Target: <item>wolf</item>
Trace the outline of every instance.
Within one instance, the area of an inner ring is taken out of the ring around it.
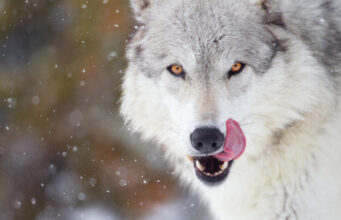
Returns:
[[[121,112],[129,129],[140,134],[143,139],[155,141],[165,154],[166,158],[179,176],[181,181],[198,194],[217,220],[261,220],[285,219],[318,220],[322,219],[335,220],[341,218],[341,119],[340,96],[341,54],[341,2],[337,0],[204,0],[130,0],[136,22],[136,30],[128,44],[126,54],[128,62],[122,85]]]

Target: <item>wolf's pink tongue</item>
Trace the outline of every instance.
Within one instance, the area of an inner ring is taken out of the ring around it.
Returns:
[[[236,159],[244,152],[246,145],[246,140],[244,135],[238,123],[232,119],[228,119],[226,123],[226,138],[225,140],[223,152],[220,153],[214,156],[221,161],[228,161]]]

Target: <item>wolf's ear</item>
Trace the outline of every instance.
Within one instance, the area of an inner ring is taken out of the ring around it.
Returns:
[[[277,6],[273,1],[269,0],[250,0],[252,3],[258,7],[260,7],[264,12],[264,20],[265,24],[274,25],[279,26],[283,28],[286,28],[286,25],[283,19],[282,14],[278,8],[278,4]]]
[[[143,13],[146,10],[150,7],[151,7],[151,1],[154,1],[152,0],[130,0],[131,6],[133,10],[135,17],[137,21],[142,21]]]

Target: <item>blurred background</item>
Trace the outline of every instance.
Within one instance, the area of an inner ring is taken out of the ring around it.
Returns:
[[[210,219],[199,200],[179,185],[170,167],[165,164],[160,153],[150,144],[141,143],[137,136],[129,134],[123,125],[118,113],[118,105],[120,94],[120,81],[125,69],[124,49],[129,35],[135,28],[127,0],[0,0],[0,220],[52,220],[56,219],[69,220],[77,219],[94,220],[141,219],[147,220]]]

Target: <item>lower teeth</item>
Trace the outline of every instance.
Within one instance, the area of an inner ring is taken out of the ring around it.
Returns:
[[[213,174],[204,172],[203,172],[205,175],[210,176],[216,176],[220,175],[223,171],[220,171]]]

